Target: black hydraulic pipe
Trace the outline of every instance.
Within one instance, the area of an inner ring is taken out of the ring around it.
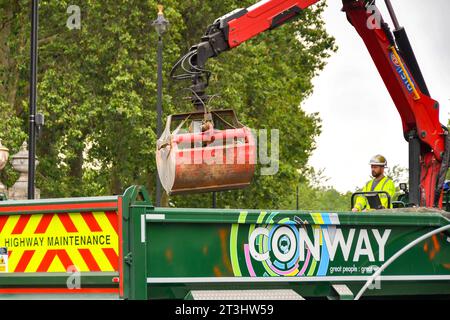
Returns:
[[[390,0],[385,0],[386,5],[392,21],[394,25],[395,29],[393,33],[394,34],[396,43],[402,57],[405,61],[414,79],[422,92],[427,95],[430,96],[426,83],[413,50],[405,29],[401,27],[396,15],[394,9]]]
[[[409,146],[409,186],[410,190],[409,195],[409,203],[412,205],[420,206],[420,147],[421,141],[415,133],[411,133],[408,138]]]
[[[399,23],[396,15],[390,0],[385,0],[386,5],[391,18],[393,22],[394,26],[396,30],[400,28],[400,24]]]
[[[405,29],[401,27],[393,32],[395,37],[396,42],[399,49],[402,57],[405,61],[416,83],[422,92],[428,96],[430,96],[430,94],[424,78],[416,57],[413,50]]]
[[[30,60],[31,64],[30,73],[30,94],[29,105],[30,103],[29,112],[29,147],[28,180],[28,199],[34,199],[35,195],[35,167],[36,145],[36,116],[37,84],[37,72],[38,50],[38,0],[32,0],[31,17],[31,39]]]
[[[450,137],[446,131],[445,138],[445,151],[442,160],[440,171],[439,171],[435,189],[434,202],[434,207],[439,207],[439,203],[441,195],[444,185],[447,172],[449,167],[450,159]]]

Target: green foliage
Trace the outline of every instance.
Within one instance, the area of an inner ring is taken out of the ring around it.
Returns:
[[[327,184],[328,178],[323,175],[323,169],[316,172],[313,168],[307,167],[304,171],[305,179],[301,180],[298,186],[298,203],[299,209],[307,210],[330,211],[350,211],[351,197],[352,193],[348,192],[344,194],[340,193]],[[290,202],[296,204],[297,200],[291,197]]]
[[[392,167],[388,167],[386,171],[385,170],[385,175],[395,182],[394,183],[396,186],[402,183],[408,182],[408,168],[402,167],[399,165],[395,165]]]
[[[400,186],[399,188],[400,183],[408,183],[408,178],[409,180],[408,173],[408,168],[402,167],[399,165],[395,165],[392,167],[390,167],[386,170],[385,175],[394,181],[394,183],[396,190],[396,194],[394,198],[396,201],[399,196],[404,194],[404,192],[400,190]]]
[[[71,2],[40,0],[38,110],[45,115],[46,124],[38,143],[37,154],[40,162],[37,172],[37,183],[43,197],[88,196],[122,193],[130,184],[144,184],[153,194],[156,174],[155,156],[156,128],[156,53],[157,34],[151,24],[156,15],[156,0],[101,1],[83,0],[76,3],[81,9],[81,30],[71,30],[65,25],[69,15],[66,11]],[[311,187],[306,176],[299,173],[299,169],[304,169],[310,155],[315,148],[315,138],[320,134],[321,124],[317,114],[306,114],[300,107],[301,102],[313,92],[312,78],[324,67],[327,57],[336,49],[333,38],[327,34],[321,16],[325,5],[323,2],[303,12],[299,19],[257,37],[209,62],[207,67],[214,72],[208,94],[218,93],[221,97],[213,107],[235,109],[242,123],[254,129],[280,129],[280,157],[279,172],[273,176],[256,175],[251,186],[244,190],[219,193],[219,205],[237,207],[291,208],[295,201],[295,189],[299,182],[306,200],[316,199],[306,204],[320,208],[324,202],[341,209],[341,195],[331,188]],[[14,154],[28,132],[29,20],[29,2],[23,0],[0,4],[0,50],[0,117],[0,136]],[[167,77],[174,62],[201,38],[209,23],[234,8],[252,5],[254,1],[225,0],[221,1],[188,1],[166,0],[164,13],[171,25],[164,37],[164,115],[192,110],[192,106],[182,98],[188,94],[183,89],[190,83],[175,83]],[[211,195],[171,196],[171,204],[178,206],[211,206]],[[14,173],[9,169],[2,173],[2,180],[10,186],[15,181]]]

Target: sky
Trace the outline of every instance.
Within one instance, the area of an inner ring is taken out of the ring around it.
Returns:
[[[408,144],[404,138],[400,116],[362,40],[341,11],[342,0],[330,0],[323,15],[328,33],[335,37],[338,51],[329,58],[327,66],[313,81],[315,91],[301,106],[307,113],[318,112],[322,122],[322,132],[316,141],[317,147],[309,161],[310,165],[317,169],[324,169],[323,175],[329,178],[326,184],[341,192],[352,191],[363,186],[370,178],[369,159],[376,154],[382,154],[387,158],[388,168],[397,165],[408,168]],[[405,27],[417,58],[432,98],[440,102],[440,123],[447,125],[449,117],[450,105],[450,27],[446,24],[450,10],[450,0],[391,0],[401,26]],[[383,0],[376,2],[386,22],[393,26]]]

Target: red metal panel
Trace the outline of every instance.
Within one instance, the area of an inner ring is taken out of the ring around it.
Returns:
[[[261,1],[247,9],[248,13],[243,16],[229,22],[229,36],[228,41],[230,48],[235,47],[268,29],[272,26],[273,20],[282,13],[294,7],[296,7],[302,10],[318,2],[318,0],[271,0],[269,1]]]

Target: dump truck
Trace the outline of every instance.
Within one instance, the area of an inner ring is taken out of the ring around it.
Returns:
[[[450,296],[450,214],[442,209],[449,154],[447,130],[438,121],[439,105],[430,96],[404,29],[399,26],[390,2],[386,0],[395,25],[393,34],[383,20],[380,28],[367,28],[368,6],[374,6],[374,1],[343,0],[343,11],[364,41],[402,118],[403,132],[410,147],[410,173],[408,197],[396,202],[402,206],[357,213],[350,212],[261,209],[210,209],[154,207],[144,186],[131,186],[121,195],[103,197],[0,201],[0,298],[9,299],[57,298],[108,299],[219,299],[354,299],[377,297]],[[247,180],[255,166],[246,162],[254,150],[245,127],[236,122],[235,126],[214,128],[216,114],[203,109],[208,77],[205,67],[206,60],[233,48],[258,34],[287,22],[318,1],[314,0],[263,0],[246,9],[237,9],[216,20],[201,39],[174,67],[182,66],[189,74],[178,78],[192,80],[193,102],[203,117],[200,132],[187,132],[181,137],[171,130],[157,145],[160,161],[166,161],[172,153],[171,163],[160,163],[171,175],[166,180],[168,188],[180,193],[198,189],[212,191],[230,187],[233,180],[240,187],[248,185]],[[204,185],[191,184],[183,173],[193,171],[180,162],[180,151],[169,149],[184,140],[188,142],[189,154],[198,151],[190,142],[201,141],[199,154],[209,147],[208,152],[224,150],[210,145],[213,136],[225,137],[236,125],[243,141],[240,148],[234,138],[229,149],[242,149],[246,155],[234,170],[220,170],[220,166],[199,166],[203,176],[213,169],[215,184],[201,176],[197,182]],[[228,173],[241,172],[242,176],[229,179]]]

